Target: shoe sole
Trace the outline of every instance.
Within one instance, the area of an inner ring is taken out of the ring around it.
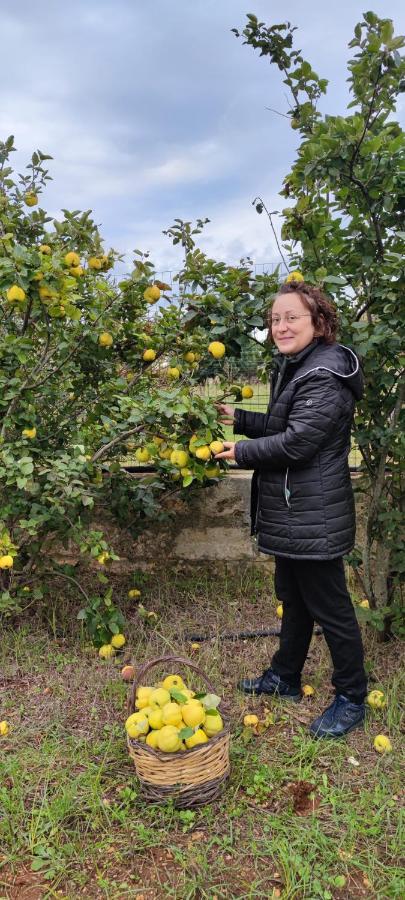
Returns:
[[[355,730],[360,728],[364,725],[364,721],[356,724],[347,729],[345,733],[341,735],[332,735],[327,733],[313,732],[309,729],[311,736],[316,739],[340,740],[346,737],[346,735]]]

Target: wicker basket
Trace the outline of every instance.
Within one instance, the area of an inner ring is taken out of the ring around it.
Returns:
[[[224,729],[206,743],[180,753],[163,753],[127,736],[128,750],[135,764],[136,773],[140,782],[142,797],[149,802],[157,804],[172,801],[177,808],[189,808],[203,805],[215,799],[221,794],[230,772],[229,753],[230,732],[229,717],[225,706],[222,701],[218,707],[224,722]],[[145,684],[145,675],[153,667],[176,663],[176,667],[180,666],[190,668],[197,672],[210,691],[215,693],[215,688],[198,666],[186,659],[175,656],[158,657],[144,665],[136,672],[128,702],[128,716],[135,711],[136,692],[139,685]]]

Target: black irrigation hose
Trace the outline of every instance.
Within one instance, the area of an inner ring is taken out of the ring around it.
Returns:
[[[199,634],[185,634],[184,639],[191,642],[201,643],[206,641],[213,640],[218,637],[220,641],[225,640],[229,640],[234,641],[246,639],[253,639],[259,637],[276,636],[280,636],[281,632],[280,629],[273,628],[265,630],[234,633],[227,632],[220,635],[208,634],[203,635]],[[314,631],[315,636],[323,633],[323,628],[317,627]]]

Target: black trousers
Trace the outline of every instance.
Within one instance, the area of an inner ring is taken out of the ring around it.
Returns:
[[[308,653],[315,621],[321,626],[333,661],[332,683],[337,693],[346,695],[353,703],[362,703],[367,692],[367,681],[364,669],[364,657],[361,633],[347,588],[342,558],[330,560],[301,560],[276,556],[275,585],[276,596],[283,605],[283,614],[279,649],[272,659],[271,667],[283,680],[294,686],[300,686],[301,672]]]

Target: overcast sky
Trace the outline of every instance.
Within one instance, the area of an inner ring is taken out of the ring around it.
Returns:
[[[267,220],[257,215],[250,202],[259,193],[272,210],[283,206],[283,200],[277,196],[299,140],[286,118],[265,110],[269,105],[285,113],[289,108],[281,74],[231,33],[231,27],[243,28],[247,12],[253,12],[268,25],[288,21],[298,26],[297,45],[319,74],[330,81],[326,104],[329,113],[343,112],[348,100],[346,63],[354,26],[368,7],[380,15],[393,18],[396,32],[405,31],[405,6],[398,0],[374,0],[370,3],[346,0],[331,4],[318,0],[251,0],[101,0],[14,0],[14,4],[2,4],[2,101],[0,105],[0,140],[13,133],[18,151],[13,158],[20,172],[36,148],[55,157],[49,168],[53,178],[43,196],[43,206],[58,217],[61,209],[92,209],[107,244],[130,256],[132,248],[149,249],[159,270],[178,268],[180,253],[161,232],[177,218],[209,217],[201,245],[207,252],[232,264],[248,254],[258,263],[277,262],[277,254]]]

